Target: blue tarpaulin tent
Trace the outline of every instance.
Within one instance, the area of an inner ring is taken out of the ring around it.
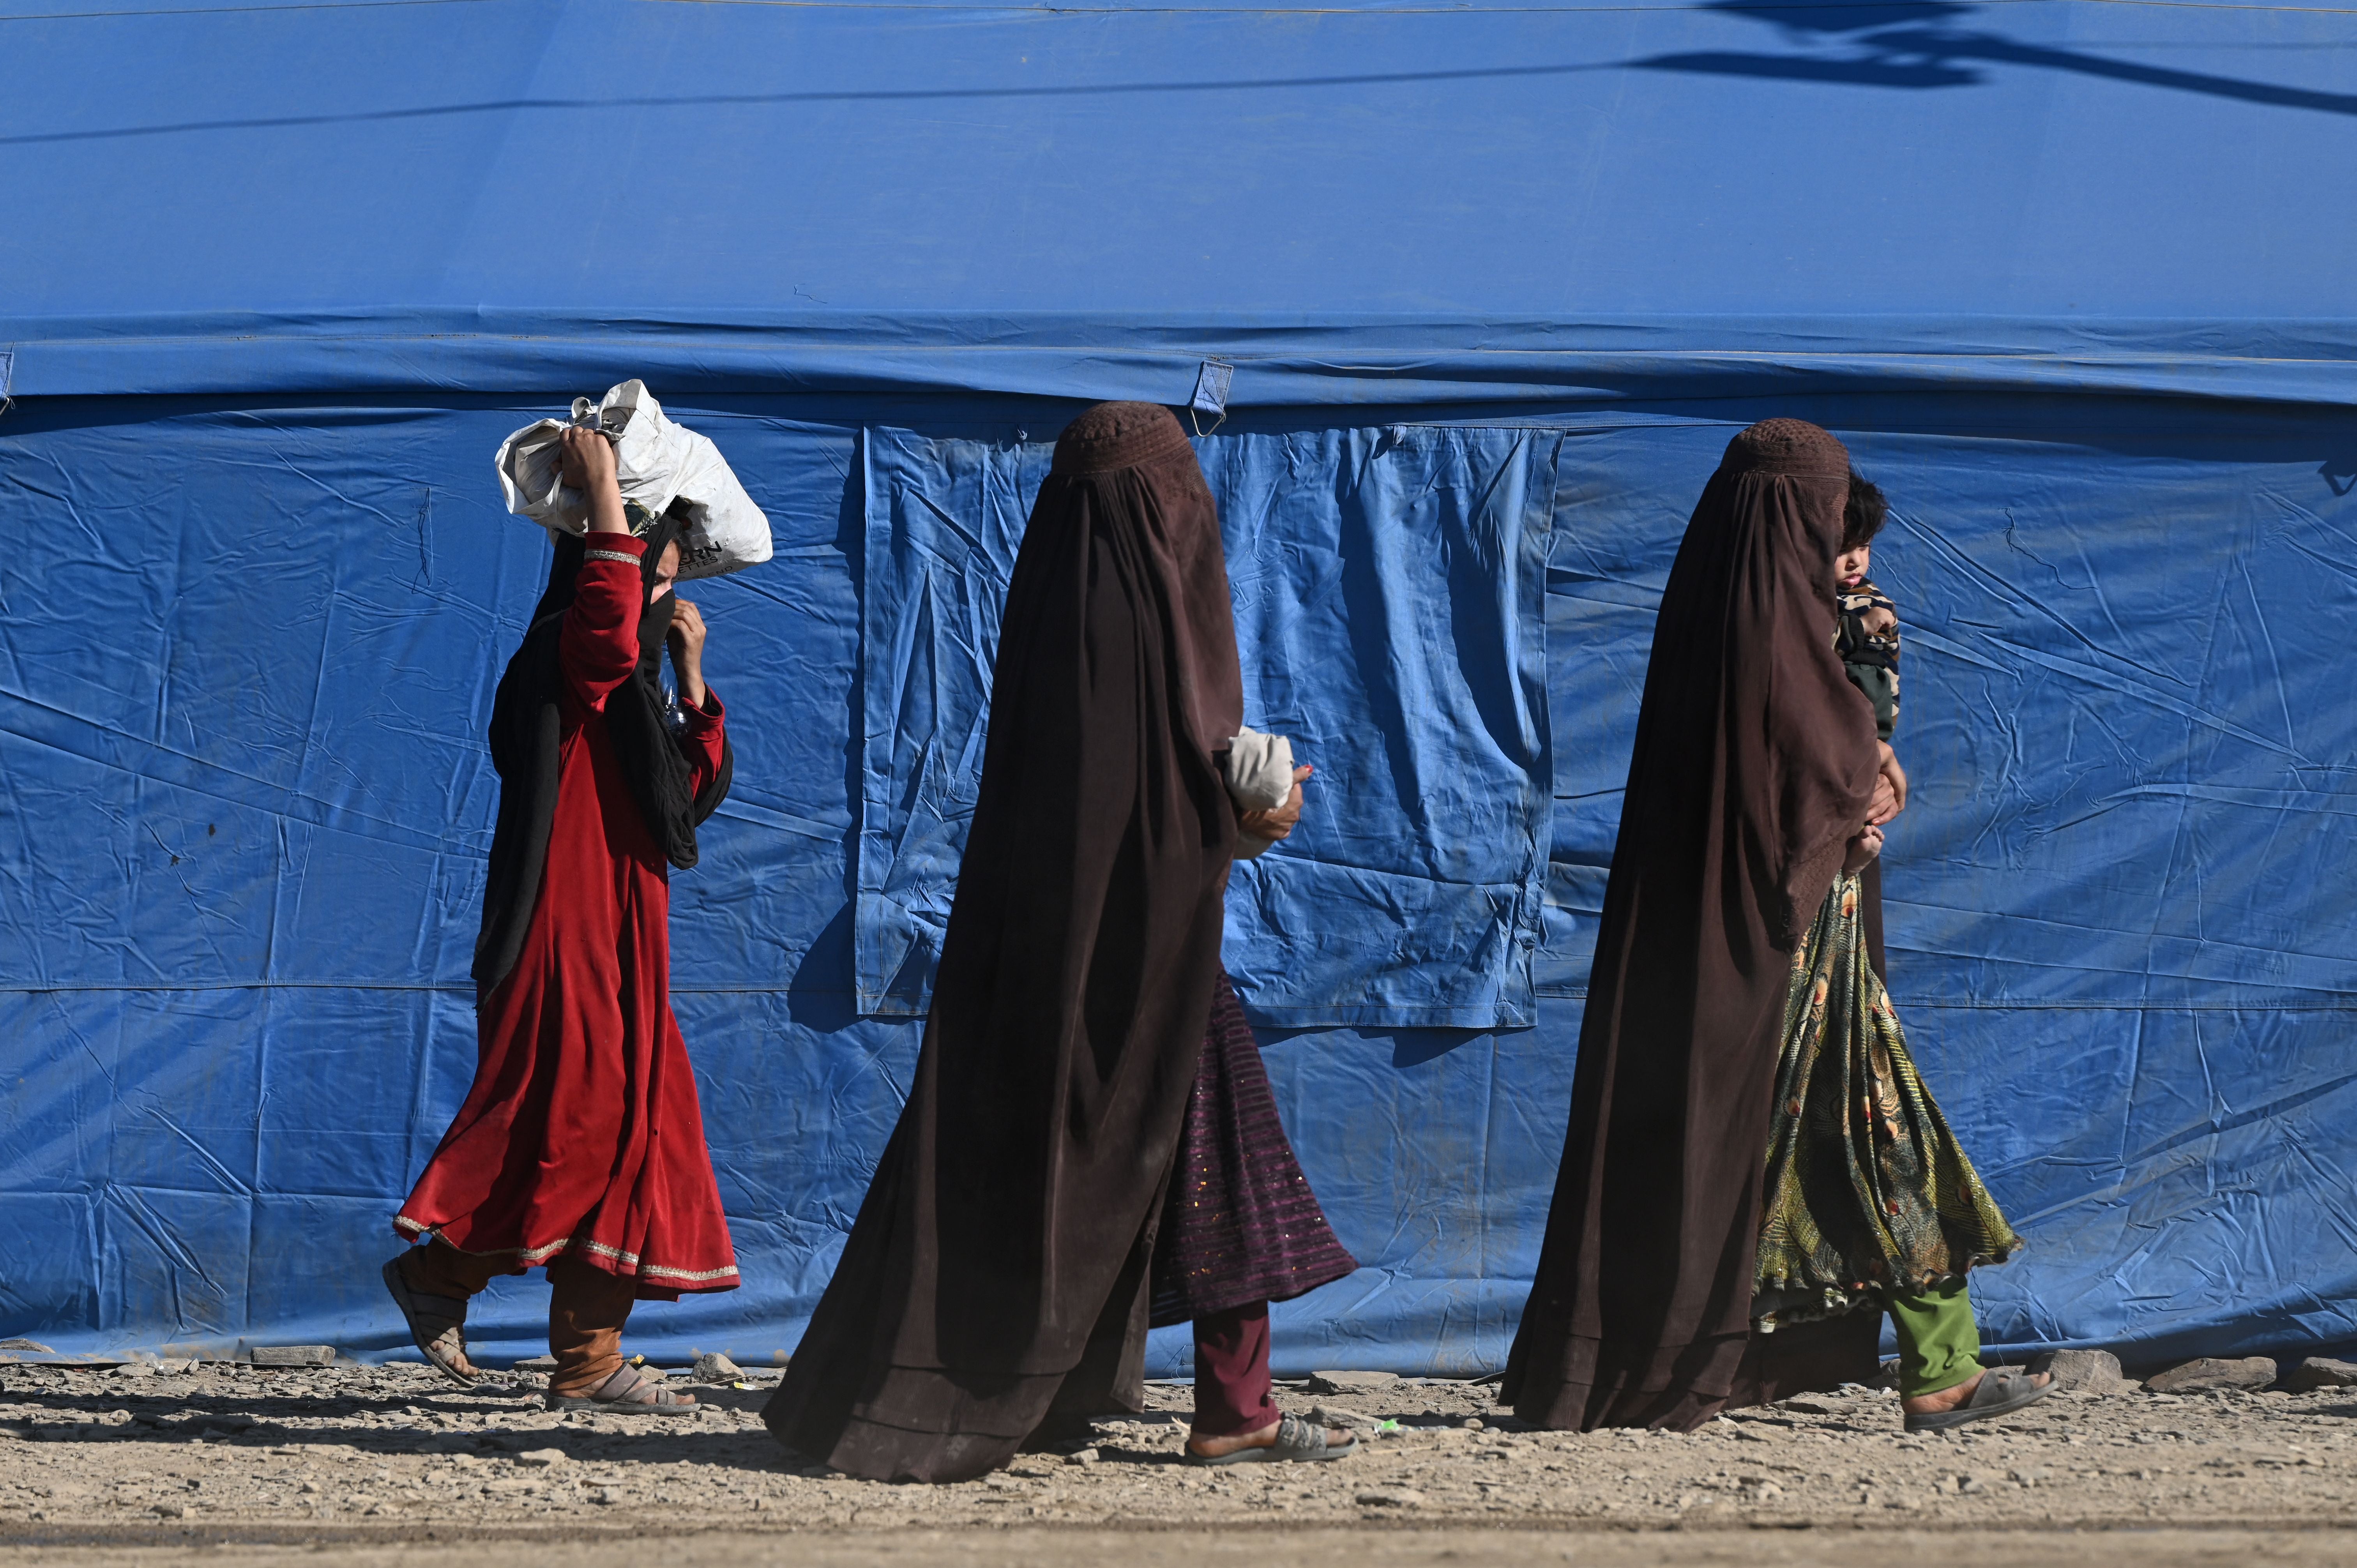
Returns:
[[[365,1357],[403,1345],[372,1265],[473,1065],[470,948],[497,788],[480,738],[494,679],[540,586],[547,544],[500,510],[490,456],[506,432],[631,375],[719,444],[778,530],[773,563],[698,588],[739,748],[736,792],[674,892],[675,988],[747,1288],[638,1314],[640,1348],[785,1354],[821,1290],[907,1083],[976,767],[1000,592],[1055,431],[1090,400],[1189,402],[1207,360],[1234,368],[1198,447],[1223,508],[1253,724],[1290,734],[1318,772],[1305,831],[1235,880],[1228,950],[1306,1168],[1361,1271],[1279,1311],[1278,1363],[1472,1373],[1501,1363],[1542,1230],[1656,594],[1690,505],[1733,428],[1774,413],[1826,423],[1896,502],[1875,566],[1909,628],[1902,750],[1917,785],[1888,856],[1894,992],[1932,1082],[2030,1249],[1975,1286],[1993,1344],[2110,1344],[2136,1361],[2356,1339],[2357,700],[2343,644],[2357,607],[2357,17],[2341,8],[2066,0],[1266,7],[663,3],[660,0],[0,0],[0,1328],[72,1354],[328,1340]],[[478,1316],[494,1354],[538,1340],[539,1287],[503,1282]]]

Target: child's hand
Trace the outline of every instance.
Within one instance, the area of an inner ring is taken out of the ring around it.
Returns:
[[[678,598],[667,637],[682,699],[687,705],[700,708],[705,704],[705,690],[701,671],[701,660],[708,631],[694,603]]]
[[[1304,804],[1302,784],[1315,770],[1309,766],[1298,766],[1294,770],[1294,782],[1286,801],[1278,808],[1241,811],[1237,816],[1242,832],[1273,843],[1286,838],[1300,818]]]
[[[1878,742],[1878,777],[1867,821],[1869,824],[1878,827],[1891,821],[1905,809],[1908,794],[1908,779],[1888,742]]]
[[[587,497],[589,503],[589,528],[590,532],[628,532],[628,524],[619,496],[616,458],[613,446],[600,433],[579,426],[568,426],[560,435],[560,470],[565,485]]]
[[[617,467],[613,446],[597,432],[581,426],[568,426],[560,433],[560,467],[565,482],[568,487],[586,493],[603,484],[616,482]]]
[[[1844,875],[1854,875],[1861,871],[1877,857],[1883,844],[1884,836],[1878,828],[1868,825],[1846,843],[1843,865]]]

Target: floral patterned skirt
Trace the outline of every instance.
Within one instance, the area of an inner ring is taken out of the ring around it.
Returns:
[[[1884,986],[1867,961],[1861,923],[1859,877],[1838,877],[1794,959],[1770,1129],[1752,1316],[1764,1327],[1866,1308],[1880,1311],[1887,1298],[1953,1281],[1975,1265],[2002,1263],[2024,1244],[2005,1220],[1914,1069]]]

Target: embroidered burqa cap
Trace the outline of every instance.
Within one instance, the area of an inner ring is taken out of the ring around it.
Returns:
[[[1806,421],[1773,418],[1737,435],[1693,513],[1662,598],[1583,1022],[1566,1144],[1538,1269],[1501,1391],[1523,1419],[1544,1426],[1658,1425],[1687,1430],[1781,1376],[1749,1330],[1754,1255],[1773,1081],[1794,945],[1806,931],[1868,809],[1878,757],[1872,707],[1848,682],[1834,650],[1834,578],[1849,461],[1844,446]]]

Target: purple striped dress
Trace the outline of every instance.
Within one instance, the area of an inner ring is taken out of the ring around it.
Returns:
[[[1294,1155],[1279,1118],[1256,1040],[1225,974],[1218,979],[1207,1033],[1153,1252],[1151,1323],[1158,1327],[1259,1302],[1287,1300],[1355,1271],[1356,1262],[1335,1237]]]

